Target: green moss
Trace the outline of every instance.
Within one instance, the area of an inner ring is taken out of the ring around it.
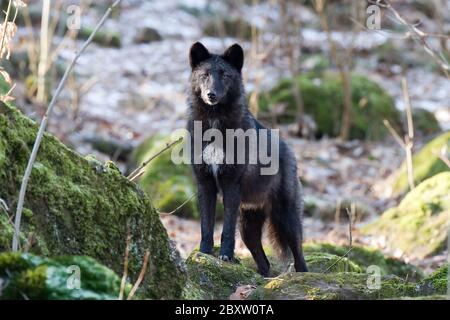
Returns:
[[[368,274],[356,273],[288,273],[280,276],[253,291],[248,299],[264,300],[268,299],[281,300],[346,300],[373,299],[381,299],[405,296],[413,296],[417,295],[414,285],[408,283],[400,278],[393,276],[383,276],[380,280],[380,287],[372,286],[372,280]]]
[[[449,283],[448,268],[447,264],[437,270],[433,273],[422,280],[419,285],[419,290],[422,295],[443,295],[447,294],[447,287]]]
[[[137,33],[134,39],[135,44],[136,43],[148,43],[162,40],[162,36],[160,34],[156,29],[149,27],[143,27],[137,31]]]
[[[238,262],[225,262],[213,256],[194,251],[189,257],[186,262],[188,270],[189,280],[188,282],[189,290],[184,290],[186,298],[207,299],[228,299],[231,294],[235,291],[238,286],[245,285],[254,285],[261,284],[265,281],[261,276],[251,269]]]
[[[381,252],[375,249],[359,246],[353,246],[353,249],[346,255],[349,259],[364,270],[368,267],[374,265],[379,267],[382,275],[388,275],[392,274],[400,277],[404,279],[407,278],[410,280],[417,280],[421,278],[422,274],[421,270],[414,266],[406,263],[398,259],[387,257]],[[345,246],[341,246],[325,243],[307,243],[302,246],[306,256],[319,252],[327,253],[341,257],[347,253],[349,248]]]
[[[379,219],[362,229],[363,233],[376,236],[384,236],[386,240],[387,246],[393,250],[398,249],[411,257],[423,258],[441,252],[445,247],[447,239],[447,233],[450,226],[450,172],[442,172],[424,181],[413,190],[407,194],[398,206],[390,209],[383,213]]]
[[[346,258],[323,251],[317,250],[315,251],[305,251],[305,259],[309,271],[319,273],[327,271],[331,273],[348,271],[349,272],[355,272],[359,273],[363,271],[360,266]],[[265,247],[264,250],[269,261],[270,265],[270,275],[272,278],[288,271],[291,259],[285,262],[281,261],[269,247]],[[257,267],[254,259],[250,256],[240,259],[243,265],[257,272]]]
[[[78,256],[63,256],[50,259],[22,253],[2,253],[0,256],[0,278],[6,285],[3,289],[0,299],[44,299],[48,300],[77,299],[105,299],[114,300],[118,298],[120,289],[120,279],[113,271],[98,263],[93,258]],[[131,288],[131,284],[127,284],[124,291],[126,296]],[[78,277],[79,275],[79,288],[77,285]],[[73,279],[77,279],[74,283]]]
[[[171,158],[171,150],[167,150],[156,158],[151,161],[146,168],[145,174],[140,178],[139,183],[143,189],[152,199],[159,212],[171,212],[177,208],[179,208],[175,213],[178,217],[198,219],[200,216],[196,197],[193,197],[196,191],[196,186],[191,166],[187,164],[174,164]],[[170,137],[161,135],[155,135],[144,141],[134,152],[132,157],[135,168],[165,147],[167,143],[173,141]],[[216,218],[223,218],[223,204],[218,199],[216,211]],[[185,203],[188,199],[192,199],[189,202]]]
[[[310,272],[322,273],[327,272],[333,273],[340,272],[352,272],[361,273],[362,271],[361,267],[356,264],[348,259],[333,254],[320,252],[316,252],[314,253],[306,254],[305,258],[308,268]]]
[[[416,185],[429,178],[441,172],[450,171],[450,169],[436,154],[440,153],[442,148],[446,146],[448,155],[450,155],[450,130],[438,136],[429,142],[419,151],[413,155],[413,171],[414,181]],[[392,186],[394,194],[400,194],[409,190],[408,177],[407,173],[406,162],[404,162],[399,169],[391,178],[394,180]]]
[[[350,138],[361,138],[376,139],[380,138],[387,132],[383,124],[383,119],[388,119],[393,126],[398,127],[400,123],[399,113],[395,108],[393,99],[379,86],[362,75],[353,74],[351,78],[352,94],[352,122],[350,130]],[[318,136],[326,135],[337,136],[340,130],[343,107],[343,96],[341,80],[336,73],[324,73],[323,75],[309,74],[297,76],[294,80],[301,89],[306,113],[312,115],[317,125],[317,132]],[[292,79],[283,79],[272,89],[268,92],[261,94],[259,105],[261,111],[269,111],[277,105],[282,104],[286,106],[285,111],[275,116],[279,122],[291,122],[295,121],[296,107],[295,100],[292,91]]]
[[[150,200],[135,184],[128,181],[112,165],[104,166],[94,161],[88,161],[66,147],[51,135],[45,134],[30,178],[25,205],[33,214],[23,216],[21,230],[25,236],[32,232],[39,241],[36,245],[30,248],[31,252],[55,255],[87,255],[96,259],[118,273],[122,273],[125,244],[128,232],[132,235],[132,248],[129,259],[129,274],[131,279],[136,279],[141,269],[145,253],[148,249],[150,254],[148,270],[140,289],[143,296],[153,298],[178,298],[186,280],[174,250],[170,247],[167,234]],[[37,131],[37,125],[15,109],[0,102],[0,145],[5,156],[0,165],[0,198],[4,199],[10,208],[15,208],[22,178]],[[11,243],[11,233],[7,231],[5,243]]]
[[[146,168],[145,174],[140,178],[139,183],[145,192],[150,195],[155,205],[160,212],[170,212],[177,208],[194,195],[196,191],[192,170],[188,164],[173,164],[171,157],[171,150],[167,150],[156,158],[152,160]],[[160,151],[171,140],[169,136],[155,135],[143,142],[135,151],[133,157],[135,165],[137,166],[145,161],[151,156]],[[197,207],[197,200],[193,198],[175,213],[179,216],[187,218],[199,218],[199,211]]]

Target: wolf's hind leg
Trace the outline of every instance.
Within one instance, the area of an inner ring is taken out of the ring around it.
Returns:
[[[251,253],[257,265],[259,273],[264,276],[269,276],[270,264],[267,258],[263,249],[261,240],[262,236],[262,228],[264,224],[266,217],[264,211],[260,210],[241,210],[241,236],[245,244]]]

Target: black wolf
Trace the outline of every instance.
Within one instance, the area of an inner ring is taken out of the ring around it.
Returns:
[[[263,225],[268,217],[271,239],[285,257],[291,250],[294,260],[295,271],[303,272],[307,270],[302,251],[302,226],[301,219],[303,208],[302,191],[297,175],[295,156],[286,144],[280,138],[279,145],[279,171],[273,175],[261,175],[260,170],[263,166],[259,161],[255,164],[248,163],[240,164],[227,162],[194,164],[194,158],[204,155],[209,142],[203,142],[200,152],[191,151],[191,156],[198,189],[198,200],[201,216],[201,237],[200,252],[212,254],[216,201],[218,194],[222,194],[224,205],[224,221],[219,259],[232,260],[234,256],[236,222],[240,212],[242,238],[257,264],[259,273],[265,276],[269,275],[270,264],[263,249],[261,241]],[[191,46],[189,58],[192,70],[189,97],[190,115],[187,127],[191,137],[191,150],[194,143],[194,121],[201,121],[202,133],[211,128],[219,129],[224,135],[227,129],[258,130],[265,129],[253,116],[248,109],[241,74],[244,58],[243,49],[237,44],[232,45],[221,55],[211,54],[201,43],[197,42]],[[248,153],[251,145],[245,148],[245,159],[249,160]],[[222,150],[224,154],[231,151],[224,146]],[[271,131],[266,137],[269,141]]]

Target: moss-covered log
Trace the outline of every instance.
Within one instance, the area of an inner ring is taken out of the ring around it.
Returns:
[[[131,246],[129,260],[129,279],[135,281],[142,267],[145,253],[148,249],[150,253],[148,270],[141,287],[141,292],[144,297],[155,298],[175,298],[180,296],[186,279],[176,251],[172,248],[165,230],[149,198],[133,183],[124,178],[115,165],[110,162],[104,165],[94,159],[87,160],[66,147],[51,135],[45,134],[32,172],[27,191],[22,226],[23,239],[20,244],[29,248],[30,252],[45,255],[86,255],[94,258],[119,274],[123,272],[123,259],[127,234],[131,234]],[[37,125],[13,107],[0,103],[0,198],[4,200],[10,209],[7,215],[12,215],[17,203],[17,199],[22,178],[37,132]],[[0,230],[1,250],[7,250],[11,241],[11,227],[4,212],[0,211],[3,226]]]

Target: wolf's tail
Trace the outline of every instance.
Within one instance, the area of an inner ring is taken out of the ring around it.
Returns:
[[[290,204],[285,204],[274,210],[272,210],[268,226],[268,234],[273,248],[281,260],[285,261],[292,257],[292,252],[290,247],[293,245],[297,246],[301,246],[302,240],[302,217],[304,205],[302,197],[301,189],[299,189],[297,200]]]

